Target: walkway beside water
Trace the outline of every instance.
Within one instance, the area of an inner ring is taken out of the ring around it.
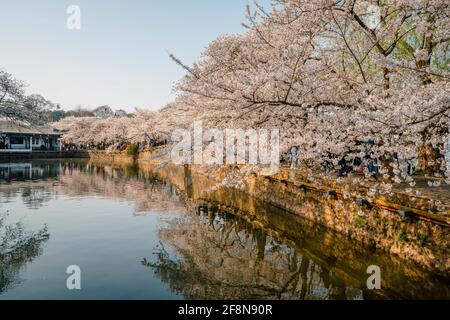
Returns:
[[[427,216],[432,220],[437,219],[450,227],[450,185],[447,184],[444,179],[431,178],[420,176],[414,176],[414,185],[405,182],[392,184],[389,188],[389,182],[384,182],[380,180],[365,180],[361,174],[352,173],[345,177],[339,177],[338,174],[327,174],[327,178],[320,178],[324,175],[319,172],[316,174],[312,173],[307,174],[306,169],[291,169],[283,166],[274,177],[276,179],[284,179],[298,185],[303,185],[312,189],[316,189],[325,193],[336,193],[347,198],[355,198],[362,197],[369,202],[375,205],[378,203],[382,207],[396,211],[407,211],[411,210],[417,213]],[[382,187],[383,183],[386,187],[385,191]]]

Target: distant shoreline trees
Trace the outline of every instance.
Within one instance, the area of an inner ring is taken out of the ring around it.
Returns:
[[[72,110],[65,111],[58,105],[38,94],[32,94],[27,96],[25,93],[26,83],[17,79],[11,74],[4,71],[0,70],[0,118],[4,118],[13,121],[19,122],[25,125],[42,125],[56,122],[67,117],[76,117],[119,118],[128,116],[126,111],[120,109],[113,111],[108,105],[100,106],[92,110],[78,106]]]
[[[0,117],[15,121],[21,121],[27,123],[41,123],[46,121],[45,118],[46,113],[57,108],[54,104],[39,95],[33,95],[25,96],[25,83],[17,79],[12,75],[4,71],[0,70]]]

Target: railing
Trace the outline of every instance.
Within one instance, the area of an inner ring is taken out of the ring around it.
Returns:
[[[32,148],[34,149],[26,148],[7,148],[9,149],[4,148],[0,148],[0,153],[42,153],[61,152],[59,147],[52,147],[50,148],[42,148],[44,149],[38,148]]]

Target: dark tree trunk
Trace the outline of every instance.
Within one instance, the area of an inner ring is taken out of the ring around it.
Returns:
[[[428,144],[420,148],[419,153],[419,163],[420,167],[425,175],[429,176],[433,176],[436,174],[442,174],[444,173],[442,169],[442,163],[445,162],[445,156],[441,153],[441,149],[442,145],[438,147]]]

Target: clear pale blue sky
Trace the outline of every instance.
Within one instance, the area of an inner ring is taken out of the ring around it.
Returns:
[[[184,74],[183,70],[169,59],[167,52],[173,53],[187,63],[192,63],[216,36],[243,31],[240,23],[245,21],[244,8],[250,0],[73,0],[0,0],[0,38],[2,42],[0,53],[0,68],[29,83],[27,93],[38,93],[51,100],[60,103],[66,109],[78,106],[93,107],[105,104],[130,111],[137,107],[145,107],[156,109],[173,99],[171,92],[173,84]],[[67,30],[66,25],[67,15],[66,10],[69,5],[78,5],[81,9],[81,30]]]

